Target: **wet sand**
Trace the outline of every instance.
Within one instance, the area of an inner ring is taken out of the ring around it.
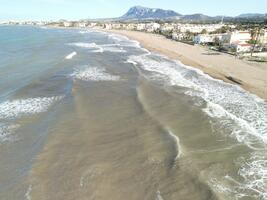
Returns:
[[[249,63],[245,62],[241,60],[237,59],[233,56],[208,50],[202,47],[185,44],[180,42],[176,42],[159,35],[141,32],[134,31],[118,30],[102,30],[124,35],[134,40],[138,41],[146,48],[150,50],[167,56],[172,59],[176,59],[180,60],[183,64],[195,67],[200,69],[211,76],[225,81],[230,83],[237,84],[254,94],[255,94],[264,99],[267,100],[267,64]]]

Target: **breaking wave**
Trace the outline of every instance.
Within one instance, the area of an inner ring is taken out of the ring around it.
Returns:
[[[120,53],[124,53],[127,51],[125,50],[119,45],[109,44],[99,45],[95,43],[70,43],[72,44],[68,44],[70,45],[91,50],[91,52],[99,53],[108,52]]]
[[[77,52],[72,52],[72,53],[66,56],[65,59],[69,59],[68,60],[73,58],[73,57],[77,55]]]
[[[0,119],[7,119],[21,117],[26,115],[35,114],[41,113],[47,111],[50,106],[55,102],[61,99],[63,97],[57,96],[53,97],[40,97],[34,98],[22,99],[10,101],[6,101],[0,104]]]
[[[186,90],[185,94],[203,99],[206,103],[206,107],[202,110],[211,117],[222,118],[226,118],[240,127],[237,129],[242,131],[243,135],[255,136],[263,142],[267,144],[267,104],[260,98],[247,92],[240,87],[217,80],[210,77],[199,70],[189,67],[177,62],[168,61],[163,58],[156,57],[152,55],[142,55],[140,56],[130,56],[128,62],[138,66],[147,71],[151,72],[151,78],[161,78],[168,84],[172,86],[180,86],[185,88]],[[249,137],[245,138],[239,138],[238,141],[246,143]]]
[[[250,148],[254,153],[247,159],[242,161],[237,165],[240,166],[238,173],[243,181],[239,182],[226,175],[225,179],[231,180],[232,184],[225,184],[225,180],[211,180],[211,186],[221,192],[228,193],[238,199],[251,195],[258,199],[267,199],[267,164],[266,160],[267,150],[267,104],[260,98],[244,90],[238,86],[226,83],[220,80],[214,79],[201,71],[192,67],[186,66],[179,62],[169,60],[162,56],[151,54],[145,54],[138,56],[130,56],[127,62],[132,64],[146,72],[145,76],[153,80],[163,80],[164,84],[171,86],[178,86],[182,88],[185,94],[193,97],[198,103],[197,105],[202,107],[203,112],[207,114],[210,118],[212,123],[216,125],[219,130],[223,130],[240,143],[244,144]]]
[[[182,149],[180,143],[180,139],[177,137],[179,136],[177,136],[169,130],[168,129],[168,133],[171,138],[172,138],[175,143],[176,154],[175,159],[176,160],[180,158],[182,154]]]
[[[106,72],[107,71],[103,68],[91,67],[83,67],[83,69],[76,69],[72,75],[75,79],[77,79],[85,81],[116,81],[120,80],[120,77],[116,75],[112,75]]]
[[[19,125],[15,125],[9,124],[0,123],[0,140],[1,142],[10,141],[12,139],[12,135],[14,132],[15,131],[19,128]]]

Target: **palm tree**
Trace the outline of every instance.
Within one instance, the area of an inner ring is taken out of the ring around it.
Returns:
[[[262,27],[260,26],[258,27],[257,27],[251,30],[251,38],[252,38],[251,42],[253,46],[252,45],[251,53],[251,57],[252,57],[255,50],[256,45],[260,42],[258,41],[261,33],[262,31]]]

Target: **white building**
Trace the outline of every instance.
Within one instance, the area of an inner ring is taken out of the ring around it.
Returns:
[[[136,30],[139,31],[144,31],[146,28],[146,24],[142,23],[138,23],[140,24],[137,24]]]
[[[72,27],[74,23],[72,22],[64,21],[63,24],[64,27]]]
[[[149,23],[147,24],[146,25],[146,31],[149,32],[154,32],[159,30],[161,26],[160,24],[156,23]]]
[[[84,28],[88,26],[88,23],[84,22],[79,22],[78,25],[78,27]]]
[[[225,25],[223,24],[178,24],[177,28],[179,32],[183,32],[184,33],[190,31],[188,32],[196,33],[200,33],[204,30],[206,30],[208,33],[213,32],[223,27]]]
[[[104,24],[104,28],[109,30],[112,29],[112,24]]]
[[[216,35],[202,34],[198,34],[200,35],[195,36],[193,40],[194,43],[197,44],[203,44],[214,43],[215,41],[215,39]]]
[[[122,27],[123,26],[119,23],[114,23],[116,24],[112,24],[112,29],[121,29]]]
[[[241,53],[250,52],[252,48],[252,45],[247,43],[235,43],[231,45],[236,51],[237,53]]]
[[[264,29],[260,35],[259,39],[260,43],[265,44],[267,44],[267,28],[265,31]]]
[[[175,24],[170,24],[166,23],[160,27],[160,30],[163,32],[167,32],[174,31],[176,27]]]
[[[89,22],[88,27],[94,27],[98,24],[96,23],[90,23]]]
[[[193,42],[196,44],[205,44],[218,42],[216,43],[222,43],[222,38],[227,35],[229,35],[225,33],[223,34],[200,34],[194,37]]]
[[[231,44],[244,43],[249,42],[247,41],[251,40],[251,35],[249,31],[233,31],[235,32],[231,32],[223,36],[222,41],[223,43],[231,45]]]
[[[181,40],[185,39],[185,34],[183,33],[173,32],[172,35],[172,39],[177,41],[181,41]]]
[[[126,25],[126,30],[136,30],[137,29],[137,25],[132,23]]]

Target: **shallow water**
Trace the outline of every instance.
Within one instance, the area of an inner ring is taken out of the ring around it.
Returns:
[[[267,162],[266,158],[267,126],[267,105],[263,100],[246,92],[240,88],[214,79],[199,71],[141,48],[139,44],[124,37],[103,32],[12,26],[0,26],[0,58],[0,65],[0,199],[48,200],[53,199],[155,199],[159,200],[184,199],[239,199],[244,200],[267,199]]]

